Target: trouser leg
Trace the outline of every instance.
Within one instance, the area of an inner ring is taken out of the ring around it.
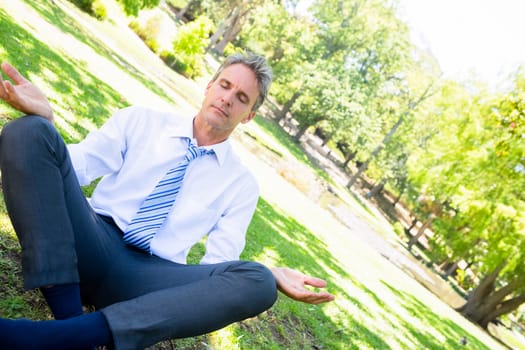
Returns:
[[[106,317],[112,333],[116,349],[140,349],[167,339],[189,337],[207,333],[221,328],[227,325],[256,315],[270,308],[276,300],[277,294],[275,281],[270,270],[258,263],[238,261],[219,264],[194,266],[169,263],[164,267],[158,267],[164,277],[156,276],[143,276],[135,281],[142,281],[146,287],[150,279],[153,283],[152,291],[132,299],[110,305],[101,310]],[[135,286],[127,286],[133,290]],[[176,286],[169,287],[170,283]]]
[[[9,215],[22,247],[22,266],[25,288],[30,289],[42,286],[72,283],[79,283],[76,247],[87,251],[92,250],[87,238],[99,229],[96,215],[89,206],[82,192],[73,169],[66,146],[55,128],[46,119],[36,116],[27,116],[13,121],[4,126],[0,139],[0,163],[4,196]],[[75,235],[86,238],[81,244]]]

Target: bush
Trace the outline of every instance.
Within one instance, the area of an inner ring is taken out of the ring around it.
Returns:
[[[404,237],[405,235],[405,230],[403,225],[399,222],[395,222],[393,226],[393,229],[396,234],[400,237]]]
[[[138,21],[137,20],[133,20],[128,23],[128,27],[134,32],[138,35],[139,35],[140,25]]]
[[[158,53],[160,46],[158,42],[155,38],[151,38],[144,41],[144,42],[146,45],[152,52],[157,53]]]
[[[230,43],[227,44],[224,50],[223,55],[226,57],[236,53],[244,53],[244,49],[239,47],[237,47],[230,42]]]
[[[136,33],[153,52],[157,53],[160,46],[157,40],[158,35],[160,28],[160,23],[161,19],[160,16],[154,16],[147,21],[143,27],[137,20],[132,20],[127,26]]]
[[[94,1],[95,0],[70,0],[70,1],[83,11],[88,13],[91,14],[92,9],[92,5]]]
[[[188,63],[180,60],[170,51],[165,50],[160,53],[160,57],[169,67],[173,69],[187,78],[192,78],[196,76],[196,74],[193,69],[195,68]]]
[[[101,0],[69,0],[74,4],[83,11],[96,18],[100,20],[105,20],[107,17],[107,10],[105,6]]]
[[[105,20],[107,17],[107,10],[105,6],[102,2],[101,0],[95,0],[92,4],[91,8],[92,12],[95,17],[96,18],[100,20]]]
[[[211,21],[207,18],[202,16],[193,21],[188,23],[181,27],[173,43],[173,54],[175,58],[175,62],[172,66],[176,71],[189,78],[194,78],[202,75],[202,71],[204,66],[203,59],[208,42],[208,36],[212,29]]]

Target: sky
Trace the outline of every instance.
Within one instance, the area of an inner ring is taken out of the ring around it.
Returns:
[[[459,80],[467,79],[474,74],[494,89],[504,88],[508,86],[509,76],[520,64],[525,67],[525,0],[399,0],[401,7],[401,17],[409,24],[414,42],[421,47],[429,49],[437,60],[446,77]]]

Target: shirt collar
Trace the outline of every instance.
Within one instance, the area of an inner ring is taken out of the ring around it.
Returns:
[[[181,122],[176,125],[168,130],[169,137],[176,137],[180,138],[183,137],[192,139],[195,142],[193,138],[193,118],[182,118]],[[231,144],[229,138],[220,143],[208,146],[203,146],[204,149],[213,149],[215,153],[216,158],[220,167],[224,164],[230,152]]]

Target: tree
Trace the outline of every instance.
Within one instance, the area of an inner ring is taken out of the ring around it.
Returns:
[[[424,149],[419,150],[409,161],[409,171],[412,180],[442,203],[446,203],[446,210],[433,221],[432,228],[435,234],[431,242],[433,256],[441,255],[441,259],[453,262],[464,260],[468,262],[473,272],[484,276],[480,283],[465,287],[472,288],[466,303],[459,309],[465,316],[484,327],[495,318],[517,309],[525,300],[525,220],[524,181],[525,167],[522,163],[525,155],[523,140],[525,134],[523,104],[525,96],[525,80],[522,75],[517,75],[515,89],[508,94],[490,95],[481,87],[467,89],[456,84],[447,83],[442,90],[434,111],[433,122],[439,131],[431,136]]]
[[[367,169],[370,163],[379,153],[390,140],[394,135],[398,129],[408,116],[424,101],[432,94],[431,87],[432,89],[432,84],[428,85],[421,95],[416,99],[408,103],[407,109],[403,112],[401,114],[397,120],[390,129],[381,142],[373,151],[368,159],[361,165],[357,171],[350,179],[347,185],[348,188],[351,188],[360,175]]]

